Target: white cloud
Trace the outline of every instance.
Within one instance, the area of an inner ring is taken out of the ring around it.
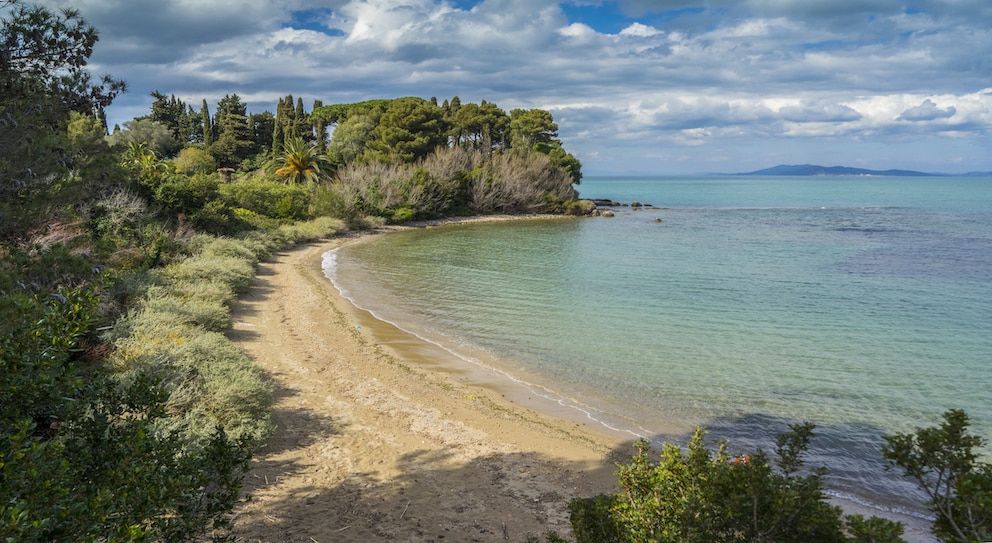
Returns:
[[[639,23],[634,23],[620,31],[620,36],[629,37],[648,38],[658,36],[663,34],[663,32],[655,28]]]
[[[174,93],[196,107],[204,97],[212,105],[226,93],[239,93],[254,111],[273,109],[276,97],[292,94],[331,103],[410,95],[494,101],[503,108],[544,107],[556,114],[562,139],[596,164],[608,165],[616,157],[648,165],[659,156],[704,157],[691,149],[705,149],[710,155],[754,161],[808,144],[811,154],[834,145],[834,153],[861,153],[851,142],[875,141],[902,144],[937,138],[970,169],[992,169],[992,160],[980,151],[992,132],[992,105],[988,87],[992,68],[992,4],[985,0],[919,1],[911,11],[907,0],[667,0],[623,0],[618,7],[630,17],[604,31],[594,20],[569,20],[559,3],[551,0],[485,0],[471,4],[446,0],[71,0],[102,34],[93,59],[94,71],[128,79],[132,90],[109,109],[114,123],[147,113],[151,90]],[[666,144],[689,151],[660,154]],[[61,7],[70,0],[49,0]]]
[[[918,106],[906,110],[896,119],[902,121],[930,121],[938,119],[944,119],[952,117],[956,112],[956,107],[950,106],[942,109],[937,106],[932,100],[928,98],[923,103]]]

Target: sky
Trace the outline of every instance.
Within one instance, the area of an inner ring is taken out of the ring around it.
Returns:
[[[175,96],[198,109],[205,98],[212,109],[226,94],[238,94],[253,113],[272,111],[281,96],[302,97],[308,111],[316,98],[326,105],[401,96],[495,102],[501,109],[540,108],[552,112],[565,148],[582,161],[584,175],[746,172],[781,164],[815,164],[952,173],[992,170],[992,0],[258,0],[40,0],[44,6],[77,8],[101,35],[88,67],[96,75],[108,74],[127,81],[130,89],[107,110],[111,126],[149,113],[152,90]]]

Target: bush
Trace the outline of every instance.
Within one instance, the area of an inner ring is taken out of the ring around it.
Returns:
[[[290,185],[267,180],[253,179],[224,184],[219,189],[221,197],[228,206],[235,208],[243,208],[267,217],[281,219],[303,220],[310,218],[309,212],[310,204],[310,189],[305,185]]]
[[[254,277],[254,267],[252,262],[229,256],[200,254],[190,257],[166,267],[164,273],[167,278],[173,281],[220,281],[230,286],[237,293],[244,292],[250,285]]]
[[[189,440],[185,434],[164,428],[166,392],[158,380],[146,373],[115,374],[81,354],[84,342],[91,340],[100,302],[95,285],[46,292],[40,284],[37,292],[1,294],[4,324],[0,339],[0,534],[3,541],[187,541],[226,523],[225,514],[236,504],[250,453],[245,443],[228,438],[223,431],[212,427],[201,439]]]
[[[206,330],[220,332],[230,329],[232,323],[229,309],[222,303],[214,300],[193,298],[180,298],[172,296],[156,296],[157,291],[149,291],[150,297],[145,310],[149,312],[158,312],[175,316],[174,322],[180,325],[187,325],[200,327]]]
[[[198,173],[205,174],[216,172],[217,168],[217,164],[214,158],[205,150],[194,147],[184,147],[173,161],[176,173],[189,175]]]
[[[268,410],[271,403],[272,388],[259,367],[254,365],[244,352],[220,333],[209,332],[194,334],[168,351],[170,363],[174,365],[177,381],[169,397],[168,406],[173,417],[171,424],[194,436],[207,436],[214,427],[223,427],[228,434],[244,437],[258,444],[272,430]]]
[[[155,201],[175,213],[191,214],[200,210],[209,202],[215,200],[218,196],[219,178],[217,174],[195,174],[191,176],[181,175],[170,175],[159,185],[155,189]]]
[[[969,419],[964,411],[951,409],[943,414],[944,421],[939,426],[920,429],[911,434],[899,434],[885,437],[887,443],[883,448],[883,455],[889,462],[889,467],[900,467],[906,476],[913,478],[929,497],[928,506],[935,515],[932,531],[944,542],[992,541],[992,464],[979,461],[977,451],[987,443],[979,436],[968,434]]]
[[[638,451],[630,463],[619,467],[618,476],[623,493],[613,496],[602,496],[589,500],[578,499],[571,502],[573,531],[580,543],[608,541],[627,542],[818,542],[869,541],[894,543],[900,541],[901,525],[882,519],[855,519],[848,522],[859,531],[852,540],[844,533],[840,508],[827,504],[820,480],[823,470],[816,470],[805,476],[797,475],[803,466],[802,456],[807,449],[814,425],[808,424],[790,426],[791,431],[778,437],[776,472],[763,451],[749,456],[731,457],[722,442],[713,453],[705,447],[703,429],[697,429],[685,452],[674,444],[664,444],[658,464],[647,459],[648,444],[643,440],[637,444]]]
[[[203,235],[205,236],[197,236],[190,240],[189,247],[193,252],[203,256],[231,257],[247,262],[253,266],[257,265],[261,256],[268,253],[254,245],[237,239]]]

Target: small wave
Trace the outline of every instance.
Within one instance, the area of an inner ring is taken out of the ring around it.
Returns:
[[[829,497],[842,501],[851,503],[865,508],[883,513],[893,513],[925,521],[933,521],[935,517],[922,511],[896,506],[888,506],[880,504],[856,495],[828,488],[824,490],[824,494]]]

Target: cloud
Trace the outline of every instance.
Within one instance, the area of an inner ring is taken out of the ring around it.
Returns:
[[[850,107],[845,105],[822,100],[803,100],[797,104],[784,106],[778,110],[779,117],[787,121],[802,123],[818,122],[845,123],[859,120],[864,116]]]
[[[502,108],[541,107],[554,112],[562,139],[601,165],[619,156],[647,164],[661,156],[720,156],[756,160],[786,149],[824,149],[828,140],[856,155],[867,141],[903,142],[946,138],[956,155],[970,157],[971,169],[992,169],[989,158],[979,151],[992,131],[992,113],[988,85],[992,69],[992,39],[992,4],[984,0],[822,0],[565,0],[47,0],[58,6],[75,6],[101,33],[91,64],[95,72],[126,78],[132,90],[107,110],[114,124],[148,112],[151,90],[172,93],[196,107],[206,98],[211,106],[225,94],[238,93],[253,111],[274,110],[276,98],[287,94],[334,103],[412,95],[494,101]],[[658,152],[665,145],[698,149],[700,154]],[[581,20],[570,16],[577,9],[587,10]],[[746,144],[749,153],[735,153]]]
[[[956,112],[956,108],[952,106],[942,109],[937,107],[935,103],[928,98],[920,105],[906,110],[896,119],[902,121],[909,121],[913,122],[928,121],[953,117]]]

